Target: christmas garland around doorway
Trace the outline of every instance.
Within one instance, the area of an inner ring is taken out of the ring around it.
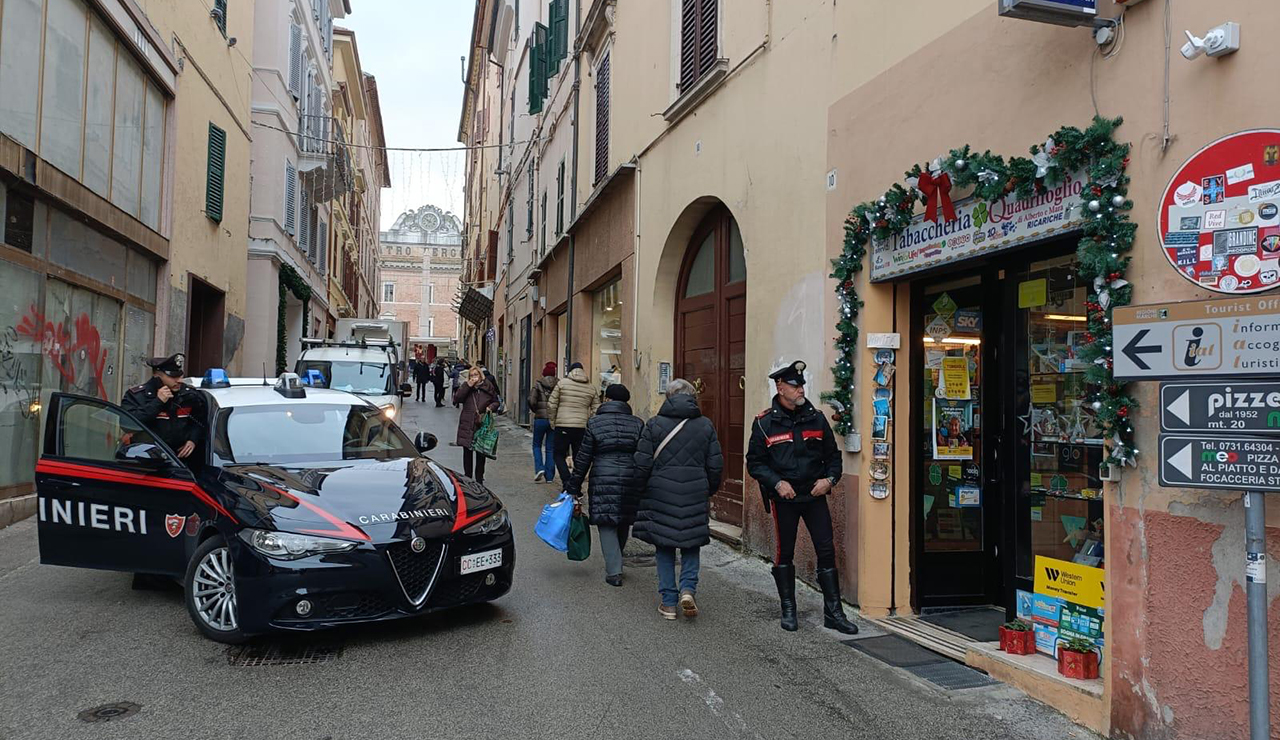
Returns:
[[[1088,176],[1082,194],[1087,211],[1077,249],[1077,275],[1091,290],[1086,302],[1087,332],[1080,357],[1090,363],[1085,376],[1092,390],[1089,398],[1108,441],[1108,464],[1135,464],[1134,431],[1131,418],[1138,405],[1124,384],[1116,382],[1112,366],[1112,309],[1131,303],[1132,287],[1125,278],[1136,228],[1127,214],[1133,203],[1127,198],[1129,179],[1125,174],[1130,146],[1114,140],[1114,132],[1123,120],[1095,117],[1089,128],[1064,127],[1030,150],[1031,156],[1005,159],[988,151],[978,154],[965,144],[923,166],[917,164],[905,173],[905,184],[896,183],[877,200],[856,204],[845,221],[843,251],[832,263],[839,308],[833,390],[822,394],[822,399],[834,408],[835,430],[844,436],[853,432],[854,360],[858,334],[856,319],[863,304],[854,285],[870,243],[897,238],[911,223],[917,201],[926,206],[926,219],[955,218],[949,191],[954,187],[970,188],[979,202],[994,202],[1011,193],[1021,201],[1060,184],[1068,173],[1083,172]]]

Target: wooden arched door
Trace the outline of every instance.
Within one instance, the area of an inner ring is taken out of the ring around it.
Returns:
[[[746,294],[747,289],[745,256],[740,231],[728,209],[720,205],[699,224],[687,248],[677,288],[676,323],[676,375],[693,383],[699,388],[699,403],[704,414],[714,423],[724,454],[725,471],[720,490],[712,497],[712,516],[719,521],[738,526],[742,523],[744,460]]]

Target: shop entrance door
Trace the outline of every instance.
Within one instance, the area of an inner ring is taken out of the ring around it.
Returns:
[[[920,284],[913,294],[912,335],[917,354],[912,370],[918,395],[911,403],[914,434],[913,497],[917,608],[990,604],[1000,602],[1002,570],[1000,566],[1002,550],[1000,518],[1005,491],[998,471],[1004,400],[998,366],[1001,331],[1000,273],[990,269],[963,276]]]

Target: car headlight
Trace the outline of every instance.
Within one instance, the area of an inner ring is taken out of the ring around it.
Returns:
[[[509,524],[509,517],[507,512],[504,507],[490,515],[478,523],[464,529],[463,533],[468,535],[487,534],[497,531],[505,527]]]
[[[384,416],[388,419],[394,420],[396,414],[396,410],[393,404],[388,404],[380,407],[382,411]]]
[[[314,555],[348,551],[357,547],[355,542],[329,538],[255,529],[244,529],[237,534],[240,538],[260,553],[279,559],[293,560]]]

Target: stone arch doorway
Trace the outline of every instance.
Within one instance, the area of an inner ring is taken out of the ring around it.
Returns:
[[[713,208],[696,227],[685,251],[677,285],[675,315],[676,376],[687,379],[699,388],[699,402],[703,412],[714,423],[723,451],[725,468],[721,488],[712,496],[711,509],[714,519],[737,526],[742,526],[743,504],[747,273],[742,238],[737,224],[727,207],[721,204]]]

